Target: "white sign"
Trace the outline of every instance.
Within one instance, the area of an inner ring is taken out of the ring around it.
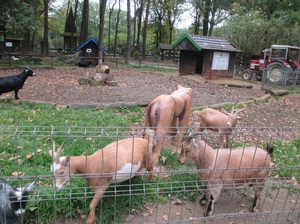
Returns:
[[[91,53],[92,51],[92,49],[87,48],[86,51],[87,53]]]
[[[12,42],[6,42],[5,45],[7,47],[12,47]]]
[[[229,60],[229,52],[214,52],[213,57],[212,70],[228,70]]]

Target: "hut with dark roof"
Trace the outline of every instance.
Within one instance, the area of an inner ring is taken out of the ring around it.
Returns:
[[[172,44],[174,49],[180,50],[180,54],[179,69],[180,75],[192,75],[196,74],[203,75],[208,75],[212,73],[214,75],[229,77],[233,77],[234,69],[235,58],[237,53],[241,51],[229,41],[225,38],[221,37],[216,37],[184,34],[176,43]]]

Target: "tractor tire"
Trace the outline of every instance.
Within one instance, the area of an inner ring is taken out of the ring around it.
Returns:
[[[274,63],[269,64],[266,69],[267,70],[266,75],[266,81],[271,84],[277,84],[275,85],[281,84],[283,83],[284,77],[284,73],[285,67],[282,63],[278,62],[274,62]]]
[[[251,80],[253,76],[253,71],[249,68],[248,68],[242,71],[242,78],[246,80]]]

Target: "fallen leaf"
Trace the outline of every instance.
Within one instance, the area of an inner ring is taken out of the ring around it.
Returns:
[[[163,215],[162,218],[166,221],[168,221],[168,216],[167,215]]]
[[[33,157],[34,153],[31,153],[26,155],[26,159],[31,159],[29,158]]]
[[[23,172],[19,172],[15,171],[17,172],[12,172],[11,176],[23,176],[26,174]]]
[[[14,157],[10,157],[9,161],[10,160],[13,160],[21,158],[21,156],[16,156]]]

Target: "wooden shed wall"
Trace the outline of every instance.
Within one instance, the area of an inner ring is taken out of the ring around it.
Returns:
[[[179,67],[179,71],[180,75],[191,75],[195,74],[196,69],[197,57],[197,52],[195,51],[185,51],[181,50],[180,55]]]
[[[91,42],[89,43],[81,49],[82,53],[82,57],[83,56],[85,61],[90,61],[91,59],[93,65],[98,65],[98,47],[95,43]],[[92,52],[91,53],[87,53],[86,50],[87,49],[92,49]]]
[[[180,54],[180,58],[179,69],[180,75],[194,75],[195,73],[203,75],[208,75],[212,66],[213,56],[213,50],[204,50],[200,52],[199,51],[195,51],[181,50]],[[229,61],[228,70],[214,70],[212,71],[212,75],[214,75],[226,77],[233,77],[234,68],[234,64],[236,55],[236,52],[229,52]],[[202,65],[200,64],[198,63],[202,63]]]

